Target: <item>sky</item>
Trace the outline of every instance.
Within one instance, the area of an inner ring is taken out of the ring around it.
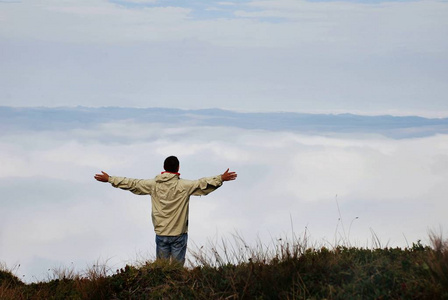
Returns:
[[[242,111],[350,112],[364,114],[413,114],[438,117],[448,116],[447,86],[448,68],[448,2],[439,0],[409,1],[307,1],[300,0],[260,1],[177,1],[31,0],[1,0],[0,5],[0,100],[3,106],[95,106],[168,107],[190,109],[213,107]]]
[[[190,210],[190,250],[240,236],[251,246],[260,241],[271,248],[280,237],[309,236],[309,244],[331,246],[339,243],[363,247],[382,245],[406,247],[419,240],[428,243],[428,230],[446,229],[448,161],[446,126],[419,137],[420,126],[409,125],[406,136],[396,137],[378,132],[303,132],[285,127],[275,129],[234,126],[232,122],[218,126],[199,126],[194,123],[173,124],[132,119],[102,119],[84,126],[71,122],[62,127],[43,126],[36,129],[17,117],[9,126],[0,129],[0,261],[26,281],[47,279],[58,266],[82,269],[97,262],[105,262],[113,269],[127,263],[154,258],[155,249],[149,200],[95,181],[92,176],[103,169],[113,175],[141,178],[152,177],[160,171],[164,157],[174,154],[181,158],[181,176],[190,179],[219,174],[229,168],[240,174],[237,181],[228,183],[209,196],[192,199]],[[153,107],[192,109],[217,108],[241,112],[355,113],[361,115],[414,115],[428,117],[448,117],[448,1],[156,1],[0,0],[0,106],[19,107]],[[54,113],[64,120],[64,115],[55,109]],[[50,125],[43,115],[41,122]]]

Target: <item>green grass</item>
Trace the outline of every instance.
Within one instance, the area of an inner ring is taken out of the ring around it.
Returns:
[[[57,269],[54,277],[42,282],[25,284],[4,266],[0,270],[0,299],[210,299],[448,299],[448,247],[447,242],[431,234],[432,246],[425,246],[418,242],[407,248],[374,248],[370,249],[339,246],[329,249],[325,247],[306,247],[306,241],[296,240],[292,242],[278,240],[273,250],[260,244],[253,248],[246,246],[243,240],[231,245],[223,241],[220,247],[201,249],[192,254],[194,259],[188,269],[166,261],[149,261],[122,268],[111,273],[107,266],[98,263],[82,274],[76,274],[70,269]]]

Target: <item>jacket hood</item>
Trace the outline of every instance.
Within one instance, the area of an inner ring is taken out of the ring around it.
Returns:
[[[170,180],[174,178],[178,178],[180,176],[178,175],[173,173],[169,173],[165,172],[161,174],[156,176],[155,179],[157,183],[165,182]]]

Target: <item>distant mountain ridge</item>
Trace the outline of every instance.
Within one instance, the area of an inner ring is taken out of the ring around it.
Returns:
[[[395,138],[403,138],[425,136],[448,133],[448,118],[440,118],[436,119],[413,116],[366,116],[350,114],[316,114],[285,112],[247,113],[216,109],[187,110],[168,108],[143,108],[109,107],[92,108],[88,107],[60,107],[56,108],[40,107],[30,107],[20,108],[0,106],[0,126],[2,130],[67,130],[77,128],[88,128],[97,124],[122,121],[126,120],[141,123],[161,123],[170,126],[228,126],[241,128],[280,131],[290,131],[309,134],[342,133],[375,133]]]

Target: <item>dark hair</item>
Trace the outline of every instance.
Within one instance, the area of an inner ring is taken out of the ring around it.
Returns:
[[[174,173],[178,172],[179,168],[179,161],[177,157],[173,156],[170,156],[166,158],[164,162],[164,167],[165,171]]]

